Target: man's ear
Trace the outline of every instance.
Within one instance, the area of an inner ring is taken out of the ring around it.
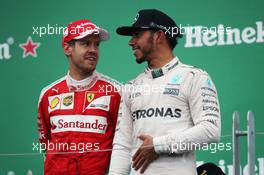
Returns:
[[[63,48],[65,55],[69,56],[70,55],[71,55],[73,47],[73,46],[68,43],[64,43],[63,46]]]
[[[155,41],[158,43],[161,43],[165,36],[163,31],[159,30],[160,31],[155,32],[154,36],[153,36]]]

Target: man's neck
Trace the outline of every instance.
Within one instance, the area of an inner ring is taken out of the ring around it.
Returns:
[[[149,62],[148,60],[148,67],[151,69],[155,69],[160,68],[164,66],[172,60],[175,56],[174,57],[173,53],[169,52],[171,53],[165,54],[161,54],[154,57],[153,56]]]
[[[70,77],[74,79],[75,80],[79,81],[85,79],[89,77],[93,74],[93,71],[91,72],[84,73],[80,71],[75,71],[71,69],[70,68],[69,73]]]

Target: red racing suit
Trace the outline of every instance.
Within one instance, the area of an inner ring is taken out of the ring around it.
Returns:
[[[99,151],[101,150],[112,149],[112,144],[117,118],[120,101],[120,95],[118,91],[119,83],[102,74],[95,71],[92,75],[84,80],[78,81],[71,78],[69,74],[53,83],[42,90],[39,101],[38,108],[38,127],[40,142],[46,149],[46,157],[44,163],[44,175],[102,175],[106,174],[110,159],[111,151]]]

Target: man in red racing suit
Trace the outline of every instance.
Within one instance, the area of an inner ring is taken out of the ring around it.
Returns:
[[[68,28],[76,26],[89,26],[83,31],[74,36],[69,32],[64,35],[63,40],[64,51],[68,58],[70,67],[67,75],[43,89],[40,95],[38,107],[38,127],[41,146],[45,148],[46,152],[46,156],[44,164],[44,175],[105,175],[108,168],[111,154],[111,151],[101,151],[112,149],[112,144],[120,101],[120,96],[118,92],[119,83],[114,80],[96,71],[95,68],[98,58],[98,52],[99,42],[107,39],[108,33],[87,20],[79,20],[69,25]],[[73,38],[76,43],[70,43]],[[77,61],[82,62],[79,66]],[[72,47],[71,50],[66,50]]]

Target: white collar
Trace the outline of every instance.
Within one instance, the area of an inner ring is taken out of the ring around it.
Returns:
[[[145,73],[150,77],[154,79],[160,77],[164,75],[172,69],[178,65],[179,61],[180,60],[176,57],[174,57],[171,61],[162,67],[160,68],[154,69],[150,69],[148,66],[145,70]]]
[[[99,76],[100,75],[96,72],[98,71],[94,71],[91,76],[88,77],[82,80],[76,80],[70,76],[69,72],[67,73],[66,80],[69,90],[70,91],[82,91],[90,89],[96,82]]]

